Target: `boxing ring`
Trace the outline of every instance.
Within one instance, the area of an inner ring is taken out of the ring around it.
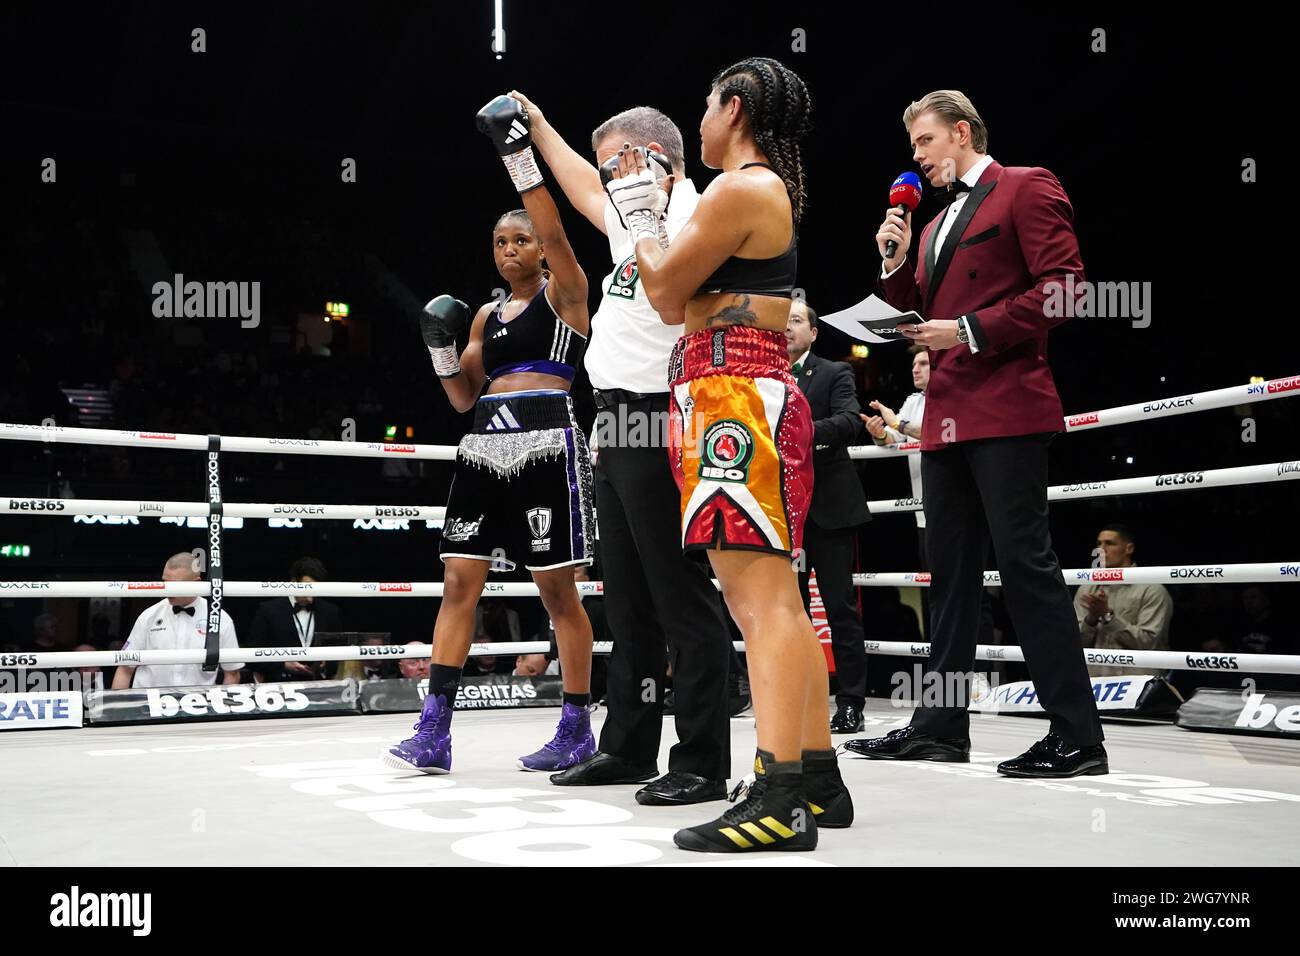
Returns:
[[[640,807],[632,786],[562,789],[514,769],[520,739],[546,739],[555,718],[550,709],[465,711],[457,715],[456,773],[432,778],[385,768],[379,749],[407,735],[414,713],[380,713],[224,722],[92,726],[60,732],[13,730],[0,733],[5,783],[0,789],[0,865],[262,864],[671,865],[807,866],[836,865],[1280,865],[1300,863],[1300,740],[1193,733],[1161,722],[1107,722],[1111,774],[1063,781],[1001,778],[993,768],[1041,737],[1042,723],[994,712],[973,714],[971,764],[840,760],[859,812],[853,828],[824,832],[817,853],[702,857],[673,848],[672,833],[710,813],[708,806]],[[0,498],[0,514],[205,517],[216,532],[222,517],[442,521],[442,507],[223,503],[219,493],[194,502]],[[208,452],[210,463],[227,452],[453,459],[455,447],[151,433],[0,423],[0,438]],[[230,582],[213,575],[211,582],[3,581],[0,593],[10,598],[203,595],[211,599],[304,592],[323,597],[438,597],[437,582]],[[1292,461],[1052,487],[1050,501],[1179,491],[1296,479],[1300,463]],[[1067,433],[1300,394],[1300,376],[1070,416]],[[1066,583],[1297,582],[1300,567],[1298,560],[1241,564],[1066,569]],[[180,651],[29,653],[0,660],[0,666],[32,669],[263,660],[255,648]],[[1300,656],[1186,653],[1133,651],[1124,663],[1135,667],[1219,670],[1256,674],[1300,674]],[[877,736],[908,722],[908,701],[867,700],[867,736]],[[856,575],[858,586],[928,587],[928,573],[886,572]],[[359,647],[279,648],[301,661],[361,660]],[[753,719],[732,718],[733,768],[743,767],[754,742]],[[548,643],[474,644],[471,654],[544,653]],[[870,653],[924,658],[929,644],[867,642]],[[850,449],[854,458],[883,459],[918,453],[915,444]],[[918,498],[868,502],[873,514],[909,513],[922,507]],[[532,583],[488,583],[485,595],[536,596]],[[980,647],[980,660],[1021,660],[1018,647]],[[389,645],[385,658],[427,657],[428,645]],[[666,768],[673,727],[667,717],[659,767]],[[582,594],[601,594],[601,581],[577,584]],[[1091,663],[1115,663],[1096,650],[1084,652]],[[219,487],[213,463],[205,492]]]

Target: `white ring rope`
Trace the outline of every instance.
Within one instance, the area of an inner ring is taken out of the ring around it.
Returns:
[[[208,517],[209,505],[205,502],[147,501],[101,499],[8,497],[0,499],[0,514],[15,514],[45,516],[74,515],[111,515],[165,517]],[[244,503],[227,502],[221,507],[224,517],[251,518],[352,519],[401,519],[443,521],[446,509],[441,506],[389,505],[335,505],[311,504]]]
[[[1262,401],[1300,395],[1300,375],[1257,383],[1251,383],[1142,403],[1138,403],[1067,416],[1064,422],[1064,431],[1070,432],[1110,426]],[[857,459],[883,458],[919,453],[920,441],[887,446],[857,446],[848,448],[850,457]]]
[[[1300,395],[1300,375],[1257,383],[1252,383],[1067,416],[1062,427],[1069,432],[1286,397]],[[221,451],[236,452],[441,460],[454,460],[457,446],[418,444],[221,436]],[[209,450],[209,436],[195,434],[0,423],[0,439],[6,439],[131,447],[168,448],[201,451]],[[858,446],[848,449],[852,458],[871,458],[913,454],[919,450],[919,442],[894,447]]]
[[[1098,585],[1204,583],[1295,583],[1300,581],[1300,562],[1064,569],[1061,576],[1070,584],[1094,583]],[[149,596],[154,597],[209,596],[210,582],[114,581],[0,581],[0,596],[57,598]],[[442,597],[443,582],[275,582],[225,581],[222,588],[223,597],[263,597],[292,594],[342,598],[391,597]],[[929,587],[933,576],[928,572],[881,572],[855,574],[852,581],[856,586],[895,587]],[[539,597],[538,585],[524,582],[488,582],[481,593],[486,597]],[[576,582],[576,589],[583,595],[604,595],[603,582]],[[1000,586],[1000,575],[998,571],[984,572],[985,586]]]
[[[1180,491],[1196,488],[1223,487],[1300,479],[1300,460],[1053,486],[1048,489],[1048,501],[1065,501],[1111,496]],[[177,517],[207,517],[209,505],[199,502],[154,502],[130,500],[10,497],[0,499],[0,514],[45,515],[107,515]],[[429,506],[224,503],[223,514],[228,517],[253,518],[362,519],[406,519],[443,521],[446,507]],[[917,512],[923,509],[923,498],[908,497],[890,500],[869,500],[866,505],[872,514]]]
[[[1232,671],[1250,673],[1300,674],[1300,655],[1254,654],[1130,650],[1089,648],[1082,650],[1087,664],[1167,670]],[[206,652],[202,649],[170,650],[23,653],[0,655],[0,666],[36,669],[191,664],[204,664]],[[220,663],[265,663],[279,659],[309,662],[427,658],[432,650],[429,644],[414,643],[402,645],[366,645],[358,646],[263,648],[221,648]],[[552,649],[548,641],[472,643],[470,656],[502,656],[547,653]],[[865,641],[867,653],[924,658],[930,655],[930,643]],[[1017,645],[978,645],[975,659],[1024,662],[1023,650]],[[613,644],[607,641],[593,643],[593,654],[610,654]],[[737,641],[734,648],[743,653],[745,645]]]
[[[1048,501],[1064,501],[1111,496],[1181,491],[1197,488],[1221,487],[1289,480],[1300,478],[1300,460],[1273,463],[1109,480],[1053,486],[1048,487]],[[923,498],[910,497],[890,500],[867,501],[868,508],[872,514],[914,512],[923,510]]]
[[[221,436],[221,452],[237,452],[439,460],[454,460],[457,446],[420,445],[405,443],[357,442],[334,440],[270,439],[253,437]],[[192,434],[0,423],[0,438],[43,442],[208,451],[209,436]]]

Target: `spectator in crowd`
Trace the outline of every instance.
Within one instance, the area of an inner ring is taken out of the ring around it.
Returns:
[[[428,680],[430,673],[431,660],[428,654],[428,646],[417,641],[408,641],[405,646],[422,648],[420,656],[412,658],[403,658],[398,661],[398,669],[401,677],[406,679],[421,680]]]
[[[1243,589],[1240,594],[1240,611],[1233,614],[1233,625],[1230,629],[1232,636],[1232,650],[1242,653],[1269,654],[1296,654],[1295,641],[1289,629],[1282,626],[1274,612],[1267,590],[1256,584]],[[1274,678],[1273,683],[1280,683]],[[1297,683],[1293,680],[1286,683]]]
[[[536,654],[517,655],[513,676],[530,677],[559,674],[559,658],[552,660],[545,654],[540,653]]]
[[[148,607],[138,617],[122,650],[136,652],[162,650],[183,650],[204,649],[206,640],[208,600],[203,597],[167,597]],[[216,671],[204,671],[202,663],[172,665],[122,665],[117,668],[112,683],[113,689],[210,685],[216,682]],[[191,582],[201,580],[193,554],[181,551],[168,559],[161,574],[163,582]],[[220,647],[228,649],[238,649],[234,623],[223,609],[220,615]],[[241,663],[222,663],[219,668],[223,673],[223,684],[240,683]]]
[[[380,679],[387,679],[401,676],[400,661],[375,657],[364,657],[357,659],[340,661],[336,670],[332,675],[332,679],[342,680],[351,679],[362,682]],[[361,640],[363,646],[380,646],[389,643],[390,636],[386,634],[372,634]]]
[[[295,593],[261,602],[252,623],[248,646],[259,648],[312,648],[316,632],[337,632],[343,629],[339,607],[331,601],[317,598],[308,593]],[[322,664],[289,659],[276,659],[251,666],[256,682],[274,682],[316,680],[324,676]],[[299,557],[289,568],[289,579],[294,582],[311,584],[326,581],[328,572],[322,562],[315,557]]]
[[[38,652],[68,651],[69,645],[60,635],[58,617],[52,613],[42,613],[34,619],[32,625],[33,635],[26,649]]]
[[[467,677],[485,676],[497,674],[509,674],[513,671],[515,664],[515,658],[492,655],[479,655],[471,653],[463,670],[463,674]]]
[[[521,643],[521,628],[518,612],[499,601],[489,600],[481,600],[475,611],[475,630],[474,643]]]
[[[832,733],[858,733],[864,729],[867,659],[853,576],[856,553],[856,528],[871,519],[863,489],[847,447],[862,442],[863,430],[852,370],[848,363],[827,361],[811,351],[818,334],[817,313],[802,299],[792,300],[785,333],[792,374],[809,403],[814,424],[813,493],[804,532],[799,579],[805,610],[810,610],[809,579],[815,570],[829,625],[837,680],[836,711],[830,722]]]
[[[108,649],[111,643],[117,639],[116,635],[112,633],[112,623],[108,615],[102,612],[95,613],[90,622],[90,636],[89,643],[99,650]]]
[[[1168,590],[1160,584],[1132,584],[1098,585],[1086,584],[1075,590],[1074,605],[1084,647],[1147,651],[1169,649],[1168,634],[1172,611],[1172,601]],[[1097,534],[1096,545],[1106,568],[1134,567],[1135,539],[1133,531],[1125,524],[1111,523]],[[1093,665],[1088,669],[1093,677],[1129,674],[1164,674],[1163,670]]]

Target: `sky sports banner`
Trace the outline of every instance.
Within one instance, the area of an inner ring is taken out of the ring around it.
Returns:
[[[138,688],[103,691],[87,695],[87,721],[92,724],[117,724],[350,714],[359,712],[357,681],[350,679],[288,683],[239,684],[159,688]]]
[[[487,709],[509,709],[527,707],[560,707],[562,703],[562,677],[550,675],[531,677],[508,675],[486,675],[474,677],[462,677],[454,708],[458,710]],[[428,689],[428,680],[386,679],[362,683],[360,690],[360,709],[366,713],[403,712],[419,712]]]
[[[1091,683],[1098,710],[1109,716],[1122,715],[1152,717],[1173,715],[1177,710],[1180,699],[1164,679],[1148,675],[1091,677]],[[1031,680],[990,686],[976,687],[971,696],[970,710],[987,713],[1012,714],[1044,714]]]
[[[1244,692],[1238,689],[1224,688],[1198,688],[1192,696],[1180,709],[1175,722],[1178,726],[1193,730],[1213,730],[1274,736],[1300,737],[1300,694],[1277,692]]]
[[[83,727],[83,705],[81,691],[56,691],[57,692],[9,693],[0,694],[0,730],[33,730]]]

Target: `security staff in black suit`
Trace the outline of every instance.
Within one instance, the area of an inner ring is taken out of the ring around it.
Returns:
[[[317,631],[328,632],[342,631],[341,615],[337,604],[305,594],[293,594],[286,597],[273,598],[260,604],[252,624],[249,642],[250,647],[311,647]],[[324,675],[322,665],[289,659],[249,665],[253,669],[255,682],[291,682],[321,679]],[[323,582],[326,578],[326,570],[320,559],[303,557],[294,562],[289,573],[290,580],[296,582]]]
[[[865,443],[866,437],[851,367],[847,363],[827,361],[810,351],[819,331],[816,312],[801,299],[793,300],[786,333],[793,374],[810,404],[814,423],[814,488],[803,540],[806,559],[799,575],[806,608],[810,602],[808,583],[811,570],[815,570],[831,631],[831,643],[838,683],[837,710],[831,722],[832,733],[855,733],[863,731],[867,659],[856,591],[852,581],[855,553],[855,528],[871,519],[858,473],[846,450],[849,445]]]

